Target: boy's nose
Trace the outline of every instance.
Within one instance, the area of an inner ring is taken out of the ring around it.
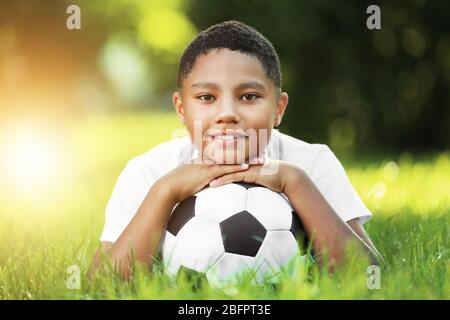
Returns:
[[[215,118],[215,122],[218,123],[227,123],[232,122],[237,123],[240,121],[240,117],[235,107],[232,102],[224,102],[220,104],[219,104],[217,108],[217,112]]]

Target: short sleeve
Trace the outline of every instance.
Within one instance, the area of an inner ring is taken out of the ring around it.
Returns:
[[[136,213],[155,180],[145,166],[132,160],[124,167],[117,180],[112,193],[106,206],[105,213],[105,222],[101,236],[99,241],[115,242],[130,222]]]
[[[348,221],[352,219],[358,218],[362,224],[368,221],[372,216],[370,211],[363,202],[358,194],[353,187],[341,163],[327,145],[323,145],[318,152],[314,166],[311,172],[311,178],[330,205],[344,221]]]

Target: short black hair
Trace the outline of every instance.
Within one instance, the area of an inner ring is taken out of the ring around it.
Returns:
[[[239,21],[231,20],[216,24],[201,32],[192,40],[183,53],[180,59],[178,74],[178,88],[182,88],[182,82],[192,70],[198,57],[207,54],[214,49],[226,48],[233,51],[238,51],[242,53],[254,56],[261,62],[268,78],[272,80],[276,88],[280,89],[282,84],[279,58],[271,42],[259,32],[255,29]]]

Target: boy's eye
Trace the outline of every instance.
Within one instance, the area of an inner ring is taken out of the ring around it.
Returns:
[[[250,101],[258,99],[259,97],[258,95],[250,93],[245,93],[241,98],[246,101]]]
[[[211,95],[207,94],[206,95],[202,95],[197,98],[203,101],[207,101],[209,102],[213,100],[215,98]]]

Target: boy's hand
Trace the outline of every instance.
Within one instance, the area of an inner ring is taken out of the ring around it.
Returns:
[[[262,163],[252,166],[247,170],[239,172],[228,173],[211,181],[209,185],[212,187],[216,187],[233,182],[243,182],[257,184],[264,186],[276,192],[288,194],[290,190],[294,190],[300,178],[304,173],[304,171],[298,167],[286,161],[267,159],[262,165]],[[277,170],[268,170],[268,168],[274,168]]]
[[[214,179],[218,177],[238,172],[243,172],[249,168],[249,164],[235,165],[204,163],[200,164],[194,163],[182,165],[174,169],[165,175],[157,182],[158,188],[164,190],[168,193],[168,197],[175,203],[181,202],[199,191],[209,184]]]

